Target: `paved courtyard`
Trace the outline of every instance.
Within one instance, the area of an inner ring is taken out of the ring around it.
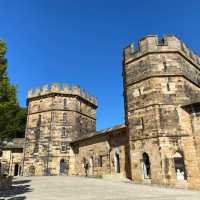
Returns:
[[[72,177],[58,176],[56,177],[21,177],[14,179],[14,183],[13,188],[9,193],[0,193],[0,199],[13,200],[22,200],[26,199],[31,200],[200,200],[200,192],[194,191],[164,188],[155,186],[151,186],[135,184],[125,180],[103,179],[99,179],[79,177]]]

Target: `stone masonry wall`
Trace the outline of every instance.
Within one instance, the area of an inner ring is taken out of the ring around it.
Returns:
[[[18,165],[18,173],[16,174],[20,175],[21,173],[22,166],[23,162],[23,156],[22,149],[17,149],[11,148],[13,149],[3,149],[3,152],[1,157],[0,158],[1,168],[1,172],[4,173],[9,174],[7,175],[14,176],[15,174],[15,166]]]
[[[125,49],[124,54],[124,64],[123,68],[126,124],[128,127],[132,176],[132,180],[182,187],[198,188],[200,181],[197,157],[197,149],[195,145],[195,141],[191,127],[191,118],[185,114],[181,106],[192,102],[199,99],[200,95],[200,59],[195,55],[178,39],[174,36],[167,36],[160,40],[155,36],[147,36],[139,41],[139,50],[135,50],[132,45]],[[177,169],[184,173],[184,180],[180,181],[180,173]]]
[[[75,156],[75,171],[76,175],[85,175],[85,171],[84,164],[87,163],[89,164],[88,175],[91,176],[102,176],[110,174],[121,174],[122,176],[126,176],[127,161],[126,160],[126,148],[128,141],[125,127],[113,132],[106,132],[98,135],[98,134],[90,138],[88,138],[72,143],[73,148]],[[116,153],[119,157],[119,163],[117,163]],[[117,167],[119,167],[118,169],[117,171]]]
[[[50,174],[55,175],[61,173],[61,161],[64,161],[64,173],[69,174],[73,173],[73,164],[74,160],[73,153],[70,147],[69,142],[73,140],[96,130],[96,107],[97,109],[96,101],[93,97],[85,96],[85,97],[78,87],[75,87],[70,90],[59,90],[52,87],[50,91],[43,89],[39,93],[37,89],[34,93],[29,93],[28,104],[28,114],[25,143],[24,154],[24,175],[43,175]]]

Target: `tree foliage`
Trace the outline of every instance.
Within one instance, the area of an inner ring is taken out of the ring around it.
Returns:
[[[0,140],[6,139],[10,139],[16,137],[24,137],[26,118],[26,109],[24,108],[20,108],[16,95],[16,86],[10,84],[10,81],[7,72],[7,60],[5,56],[7,50],[6,46],[4,42],[0,40]]]

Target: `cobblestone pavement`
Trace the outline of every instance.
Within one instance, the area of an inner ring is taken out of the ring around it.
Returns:
[[[200,200],[200,192],[187,190],[175,189],[164,188],[156,186],[151,186],[136,184],[123,180],[99,179],[79,177],[74,177],[56,176],[54,177],[21,177],[14,179],[13,189],[8,193],[0,193],[0,199],[13,200],[22,200],[26,199],[31,200]]]

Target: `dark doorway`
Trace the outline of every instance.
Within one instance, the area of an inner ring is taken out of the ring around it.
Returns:
[[[116,173],[120,173],[120,157],[118,153],[116,153],[115,156],[115,167]]]
[[[33,165],[29,167],[29,176],[34,176],[35,174],[35,167]]]
[[[143,170],[144,178],[146,179],[150,179],[151,178],[151,174],[150,163],[149,157],[147,153],[143,153]]]
[[[92,177],[93,173],[93,169],[94,165],[93,164],[93,157],[91,156],[89,160],[89,175],[91,175]]]
[[[65,162],[63,158],[60,162],[60,174],[64,174],[65,172]]]
[[[182,154],[178,152],[177,152],[173,155],[174,161],[175,170],[177,179],[178,180],[186,180],[187,178],[185,167],[184,160]]]
[[[19,164],[17,164],[19,163],[15,164],[14,171],[14,176],[18,176],[19,174]]]

